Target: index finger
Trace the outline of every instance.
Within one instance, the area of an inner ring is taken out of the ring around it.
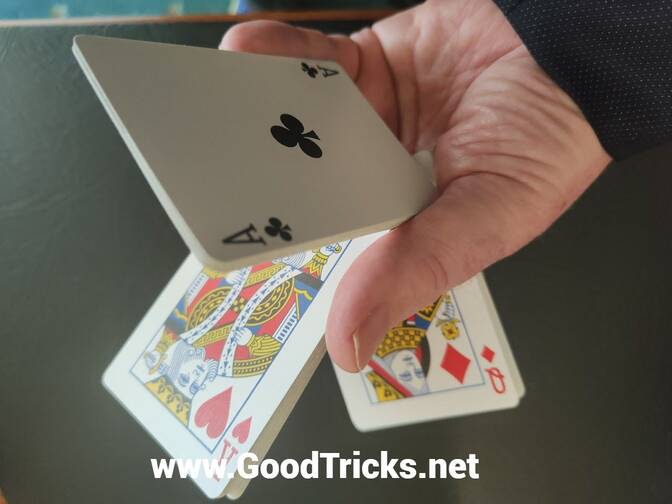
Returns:
[[[394,133],[398,134],[398,113],[394,82],[379,40],[372,29],[366,28],[347,37],[343,35],[326,35],[319,31],[296,27],[275,21],[260,21],[244,22],[234,26],[224,36],[218,48],[226,50],[312,59],[337,61],[357,85],[371,105]]]
[[[356,82],[359,72],[359,50],[356,43],[348,37],[343,35],[328,35],[316,30],[295,27],[276,21],[259,20],[242,23],[234,26],[226,32],[219,46],[220,49],[226,50],[312,59],[336,61],[348,74]]]

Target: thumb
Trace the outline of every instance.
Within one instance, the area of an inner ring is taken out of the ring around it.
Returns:
[[[357,258],[340,282],[333,301],[327,323],[326,337],[327,347],[332,358],[344,370],[354,372],[363,368],[388,330],[417,310],[431,303],[448,289],[465,281],[495,261],[512,253],[543,231],[560,214],[560,208],[549,204],[548,198],[540,198],[533,189],[509,178],[484,172],[478,172],[454,180],[434,203],[412,219],[379,239]]]

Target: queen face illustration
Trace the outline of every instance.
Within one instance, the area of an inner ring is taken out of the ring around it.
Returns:
[[[168,359],[159,365],[158,370],[160,374],[166,376],[185,397],[192,398],[199,391],[204,389],[208,382],[212,381],[216,375],[217,363],[213,360],[205,358],[205,351],[201,348],[195,348],[180,340],[170,349]],[[145,355],[145,361],[148,367],[153,367],[157,361],[156,352],[150,352]]]
[[[408,349],[404,349],[395,352],[385,357],[386,364],[400,384],[412,393],[413,396],[428,393],[428,388],[425,375],[419,361],[414,352]]]
[[[174,384],[188,397],[193,397],[199,391],[205,388],[208,381],[209,371],[212,366],[209,366],[207,361],[198,356],[198,357],[187,360],[181,365]]]

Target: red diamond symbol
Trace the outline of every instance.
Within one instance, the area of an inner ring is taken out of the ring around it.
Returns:
[[[467,370],[470,364],[471,360],[460,352],[450,344],[448,344],[441,363],[441,367],[457,379],[461,383],[463,383]]]
[[[490,348],[486,345],[484,345],[481,355],[484,359],[491,363],[495,355],[495,352]]]

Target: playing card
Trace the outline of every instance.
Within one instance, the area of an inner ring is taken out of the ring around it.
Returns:
[[[393,227],[417,213],[432,200],[435,190],[427,170],[418,165],[374,111],[342,68],[335,63],[91,36],[77,36],[72,50],[142,171],[187,245],[204,265],[223,271]]]
[[[500,409],[515,407],[524,393],[524,386],[482,275],[478,276],[450,291],[388,331],[372,357],[360,373],[349,374],[336,367],[337,377],[351,418],[356,428],[364,431]]]
[[[262,458],[325,350],[321,344],[327,314],[336,284],[351,262],[376,236],[367,236],[354,241],[335,244],[227,273],[219,273],[203,267],[194,256],[189,256],[156,301],[104,374],[103,384],[163,447],[172,458],[226,460],[228,471],[234,472],[239,454],[252,451]],[[231,489],[229,477],[219,479],[202,474],[194,482],[210,497],[239,494],[242,488]]]

